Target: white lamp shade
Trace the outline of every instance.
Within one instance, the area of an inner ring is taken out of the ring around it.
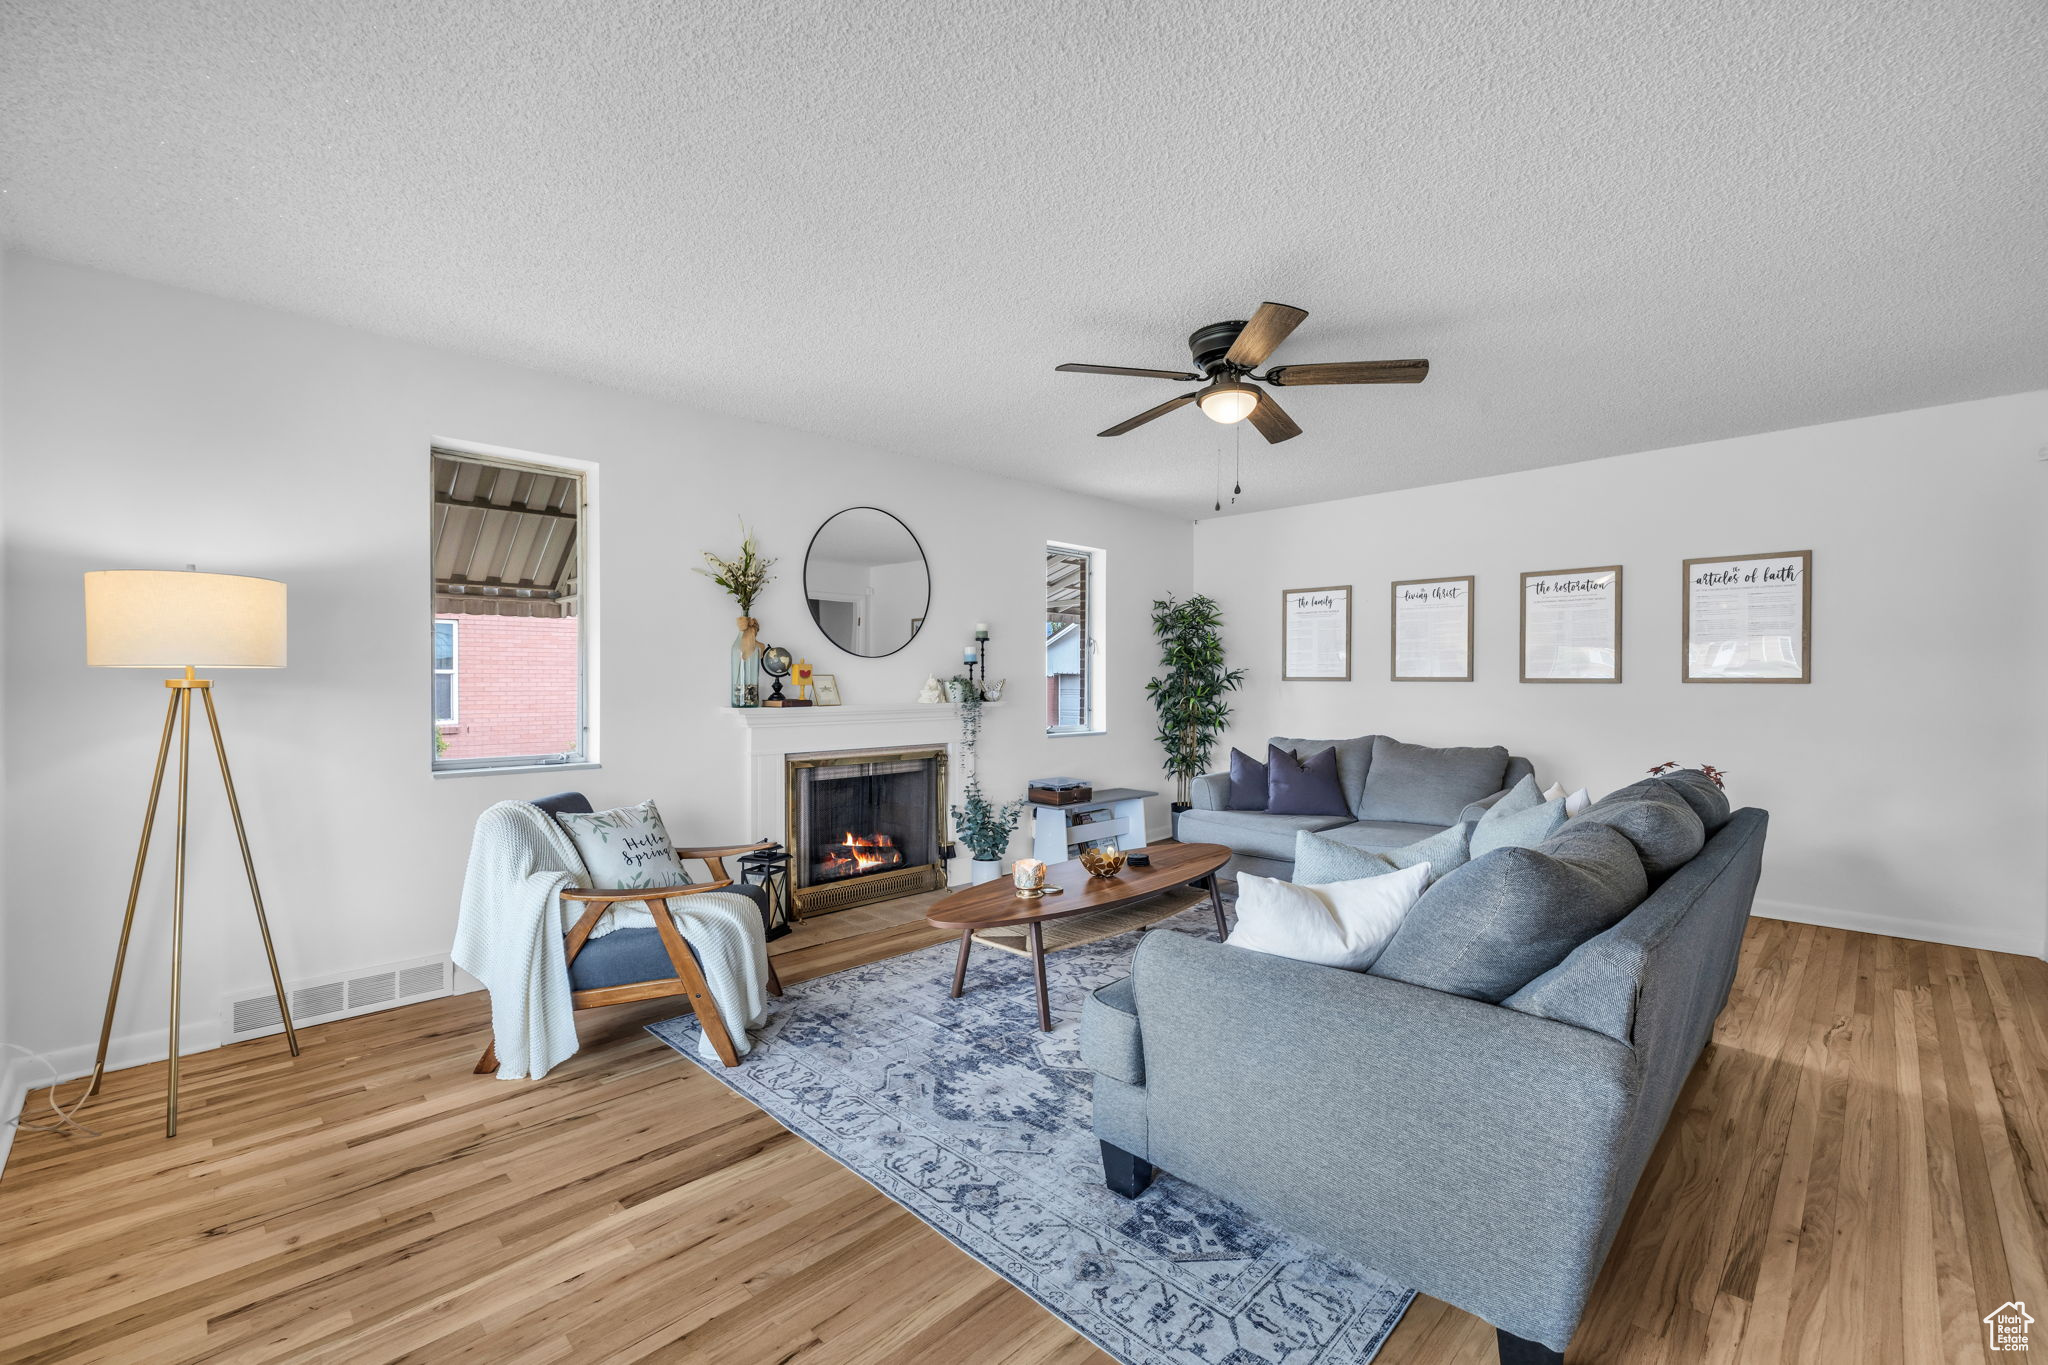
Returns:
[[[164,669],[284,667],[286,662],[286,584],[275,580],[237,575],[167,571],[97,571],[84,574],[88,666]]]

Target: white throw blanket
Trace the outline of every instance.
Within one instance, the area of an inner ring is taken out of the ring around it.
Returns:
[[[505,801],[491,807],[478,818],[469,858],[452,956],[455,963],[489,989],[500,1079],[538,1078],[578,1050],[563,937],[585,907],[560,900],[562,890],[588,884],[574,843],[550,815],[527,802]],[[751,1049],[748,1032],[766,1017],[767,948],[759,910],[749,897],[725,893],[700,893],[669,901],[672,916],[685,940],[694,947],[711,995],[741,1056]],[[630,902],[609,909],[593,929],[592,938],[630,927],[653,927],[652,912],[644,902]],[[716,1060],[708,1038],[699,1040],[700,1055]]]

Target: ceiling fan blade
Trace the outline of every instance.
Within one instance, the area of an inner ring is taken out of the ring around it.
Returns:
[[[1429,373],[1429,361],[1425,359],[1286,365],[1273,368],[1265,377],[1266,382],[1279,386],[1393,383],[1420,383]]]
[[[1262,392],[1259,401],[1250,414],[1248,420],[1269,443],[1278,443],[1300,435],[1302,430],[1270,395]]]
[[[1124,434],[1169,412],[1195,401],[1197,394],[1188,393],[1176,397],[1138,415],[1098,433],[1102,438]]]
[[[1191,372],[1143,368],[1108,366],[1077,363],[1067,363],[1054,367],[1059,372],[1080,373],[1160,378],[1178,380],[1196,380],[1204,376]]]
[[[1286,305],[1268,301],[1261,304],[1224,357],[1226,363],[1246,369],[1257,368],[1307,316],[1306,311]]]

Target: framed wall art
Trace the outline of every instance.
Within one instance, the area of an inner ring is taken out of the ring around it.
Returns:
[[[1619,565],[1559,571],[1525,572],[1521,574],[1520,645],[1522,682],[1619,683],[1622,678],[1621,637],[1622,569]]]
[[[1810,683],[1811,613],[1811,551],[1770,554],[1687,559],[1683,566],[1682,679],[1686,682]]]
[[[1349,585],[1283,591],[1283,681],[1316,680],[1348,681],[1351,677],[1351,589]]]
[[[1475,578],[1466,576],[1392,583],[1392,646],[1391,679],[1395,681],[1472,681],[1473,665]]]

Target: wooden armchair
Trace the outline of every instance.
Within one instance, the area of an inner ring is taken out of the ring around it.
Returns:
[[[734,846],[675,849],[678,859],[704,861],[713,879],[709,882],[667,887],[618,890],[564,890],[561,899],[585,907],[564,937],[564,951],[570,974],[572,1006],[578,1010],[677,995],[685,995],[723,1065],[735,1067],[740,1061],[729,1029],[719,1013],[694,952],[678,930],[669,911],[669,900],[716,891],[736,892],[761,902],[760,888],[735,884],[725,870],[724,859],[773,846],[765,842]],[[620,929],[591,942],[589,936],[603,914],[617,903],[643,901],[653,910],[654,927]],[[588,813],[593,807],[582,793],[565,791],[532,803],[549,813]],[[494,1039],[475,1066],[476,1074],[492,1074],[498,1067]],[[771,957],[766,971],[769,993],[781,996],[782,988]]]

